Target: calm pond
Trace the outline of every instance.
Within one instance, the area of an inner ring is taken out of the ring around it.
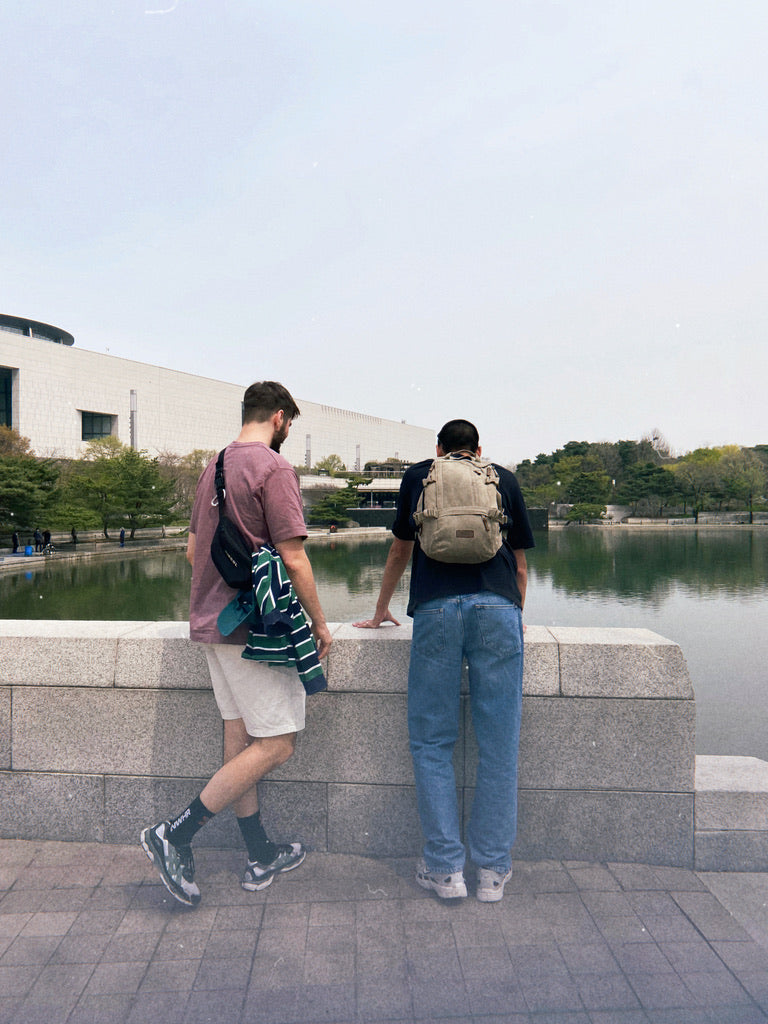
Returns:
[[[673,528],[560,530],[536,534],[537,547],[529,554],[530,576],[525,618],[528,623],[550,625],[645,627],[679,643],[687,660],[697,697],[697,751],[703,753],[752,755],[768,760],[768,531],[767,527],[724,529]],[[190,571],[181,550],[76,562],[53,559],[38,570],[0,575],[0,618],[41,619],[186,620]],[[371,615],[381,579],[388,540],[384,537],[309,543],[309,549],[324,606],[330,621],[349,621]],[[404,619],[408,587],[403,579],[392,603],[393,614]]]

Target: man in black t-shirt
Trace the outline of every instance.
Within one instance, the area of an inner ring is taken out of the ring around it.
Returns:
[[[496,465],[506,523],[502,546],[491,560],[477,564],[440,563],[426,556],[420,547],[413,517],[431,461],[427,460],[407,469],[401,484],[391,544],[374,618],[354,624],[364,628],[379,628],[385,621],[400,625],[389,611],[389,602],[406,567],[412,558],[408,614],[414,618],[408,688],[408,724],[419,812],[425,843],[416,871],[416,882],[444,899],[467,896],[464,870],[467,852],[477,871],[476,898],[486,903],[500,900],[511,871],[511,850],[516,834],[517,802],[517,764],[522,697],[523,631],[521,616],[527,584],[526,550],[534,544],[525,506],[514,474]],[[472,719],[478,746],[477,781],[465,848],[460,836],[460,819],[452,757],[458,733],[462,663],[468,662]],[[460,453],[470,458],[481,454],[477,429],[466,420],[451,420],[438,433],[437,456]]]

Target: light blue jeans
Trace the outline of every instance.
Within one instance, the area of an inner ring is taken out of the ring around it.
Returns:
[[[508,872],[517,824],[517,766],[522,699],[523,633],[520,609],[505,597],[487,592],[431,600],[418,605],[414,612],[408,691],[408,725],[420,818],[425,841],[423,853],[428,869],[449,873],[463,870],[467,852],[475,866]],[[467,832],[467,851],[461,840],[461,823],[452,757],[459,730],[462,660],[468,663],[472,720],[479,750],[475,795]]]

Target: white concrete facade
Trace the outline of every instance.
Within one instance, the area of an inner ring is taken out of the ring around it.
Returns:
[[[112,417],[112,434],[126,444],[131,444],[131,393],[135,391],[135,447],[154,456],[163,451],[183,455],[195,449],[216,449],[230,442],[240,430],[242,396],[250,381],[237,385],[14,333],[0,326],[0,370],[11,370],[12,426],[30,440],[36,455],[66,458],[80,457],[87,443],[83,440],[83,412]],[[416,461],[427,457],[434,452],[435,432],[430,429],[318,404],[294,395],[301,411],[281,451],[294,466],[305,466],[308,435],[312,465],[329,454],[338,454],[348,469],[397,455],[401,460]]]

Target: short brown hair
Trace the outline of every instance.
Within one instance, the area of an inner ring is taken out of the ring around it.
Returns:
[[[286,419],[291,420],[295,419],[300,415],[300,411],[295,401],[288,390],[279,383],[271,381],[253,383],[247,388],[243,400],[243,423],[256,422],[265,422],[275,413],[282,410]]]

